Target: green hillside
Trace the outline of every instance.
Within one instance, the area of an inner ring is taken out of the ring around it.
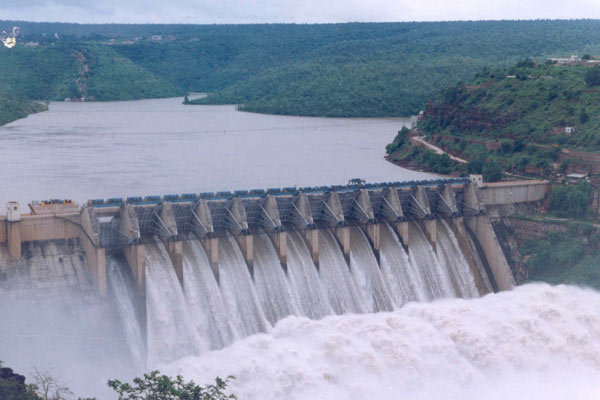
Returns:
[[[39,103],[35,103],[30,101],[4,96],[0,96],[0,126],[11,122],[18,119],[23,118],[30,114],[46,110],[46,106]]]
[[[82,95],[89,99],[112,100],[170,96],[192,91],[209,93],[208,97],[192,102],[202,104],[240,103],[242,110],[282,114],[334,116],[405,116],[418,112],[434,94],[451,85],[467,80],[487,66],[507,67],[526,57],[542,60],[550,56],[567,56],[573,53],[600,53],[600,20],[574,20],[570,21],[519,21],[391,23],[220,25],[100,25],[0,22],[0,27],[21,26],[22,39],[16,49],[0,49],[0,93],[13,93],[31,98],[60,99]],[[81,53],[85,56],[89,71],[82,72]],[[29,41],[39,46],[23,46]]]
[[[572,148],[600,150],[600,66],[590,63],[582,62],[570,65],[561,65],[549,62],[537,65],[530,61],[523,61],[513,68],[491,72],[483,72],[467,85],[462,84],[445,90],[428,106],[427,116],[421,127],[428,133],[445,133],[493,139],[520,139],[527,142],[549,145],[557,144]],[[586,76],[598,75],[597,80],[586,83]],[[565,127],[573,127],[576,133],[565,133]]]
[[[56,42],[48,45],[31,47],[25,46],[18,46],[13,49],[0,49],[0,93],[12,94],[32,99],[57,100],[85,97],[89,100],[127,100],[145,98],[177,96],[183,93],[181,89],[177,89],[171,82],[148,71],[115,52],[112,48],[105,46]]]
[[[569,64],[559,64],[548,61],[538,64],[530,60],[521,61],[512,68],[491,71],[487,69],[477,74],[473,80],[450,87],[442,91],[429,102],[423,119],[419,124],[419,132],[432,142],[451,154],[470,161],[468,165],[462,165],[413,146],[400,136],[387,148],[395,161],[410,160],[420,166],[444,173],[483,173],[493,180],[499,179],[501,171],[549,176],[555,170],[563,172],[576,163],[584,163],[578,167],[588,172],[585,162],[595,162],[593,155],[589,155],[591,161],[578,161],[576,155],[600,150],[600,64],[595,59]]]

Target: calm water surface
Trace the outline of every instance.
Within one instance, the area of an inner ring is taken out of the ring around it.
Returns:
[[[79,201],[98,198],[274,187],[343,184],[351,178],[359,177],[371,181],[425,179],[428,175],[396,167],[383,159],[385,146],[409,119],[335,119],[277,116],[237,112],[233,106],[183,106],[180,98],[169,99],[98,103],[52,103],[48,112],[33,115],[0,128],[0,201],[17,200],[24,204],[32,200],[50,198],[72,198]]]

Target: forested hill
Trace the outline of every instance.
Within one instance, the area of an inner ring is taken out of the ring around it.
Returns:
[[[600,58],[585,54],[582,60],[560,63],[549,60],[540,64],[528,59],[521,61],[511,68],[482,71],[466,84],[462,83],[443,90],[428,103],[422,120],[418,124],[418,133],[428,141],[469,163],[454,162],[446,155],[440,156],[416,146],[414,141],[408,141],[408,130],[401,131],[387,149],[391,160],[403,164],[409,163],[435,172],[463,174],[470,173],[483,173],[485,180],[492,181],[501,179],[504,172],[553,178],[560,174],[571,173],[600,174]]]
[[[418,125],[421,131],[431,134],[484,139],[493,141],[518,140],[523,143],[533,143],[541,145],[551,145],[581,150],[600,151],[600,59],[591,59],[565,64],[558,64],[552,61],[536,64],[530,60],[521,61],[514,68],[481,72],[471,82],[451,87],[443,91],[428,104],[424,120]]]
[[[40,24],[9,21],[0,22],[0,27],[21,26],[22,39],[19,46],[9,51],[0,51],[0,91],[10,91],[33,98],[57,99],[82,95],[89,99],[108,100],[169,96],[189,92],[209,92],[209,96],[196,103],[239,103],[244,110],[282,114],[334,116],[407,116],[423,108],[426,101],[441,89],[470,78],[485,66],[508,66],[525,57],[540,59],[550,56],[566,56],[572,53],[600,53],[600,21],[583,20],[579,21],[530,21],[407,23],[363,23],[306,25],[283,24],[255,25],[117,25]]]

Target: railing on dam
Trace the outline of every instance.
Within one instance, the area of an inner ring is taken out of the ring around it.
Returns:
[[[365,189],[371,191],[378,191],[387,188],[413,188],[419,186],[428,186],[465,184],[470,182],[469,178],[461,177],[459,178],[446,178],[430,180],[417,180],[390,182],[341,185],[310,187],[291,187],[260,189],[226,191],[212,192],[190,193],[175,195],[96,199],[88,201],[88,205],[95,208],[100,208],[119,207],[125,204],[138,205],[156,205],[165,202],[177,203],[194,202],[201,199],[213,201],[216,200],[230,200],[237,197],[242,199],[257,198],[263,197],[267,195],[278,196],[293,196],[303,193],[310,195],[324,194],[334,191],[341,193],[354,192],[359,189]]]

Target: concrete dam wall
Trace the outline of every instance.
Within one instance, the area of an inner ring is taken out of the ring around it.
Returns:
[[[465,178],[425,181],[310,188],[291,188],[88,201],[83,208],[60,204],[31,205],[32,213],[21,213],[19,204],[9,203],[8,215],[0,217],[0,297],[61,296],[61,291],[102,309],[101,315],[109,313],[134,361],[149,366],[224,346],[246,336],[265,331],[287,315],[303,315],[313,319],[335,314],[391,311],[408,302],[453,297],[476,297],[492,291],[510,290],[515,282],[486,213],[487,200],[494,206],[500,201],[536,202],[544,198],[547,188],[537,181],[535,190],[524,190],[524,195],[506,197],[506,185],[479,186]],[[97,305],[113,304],[108,308]]]

